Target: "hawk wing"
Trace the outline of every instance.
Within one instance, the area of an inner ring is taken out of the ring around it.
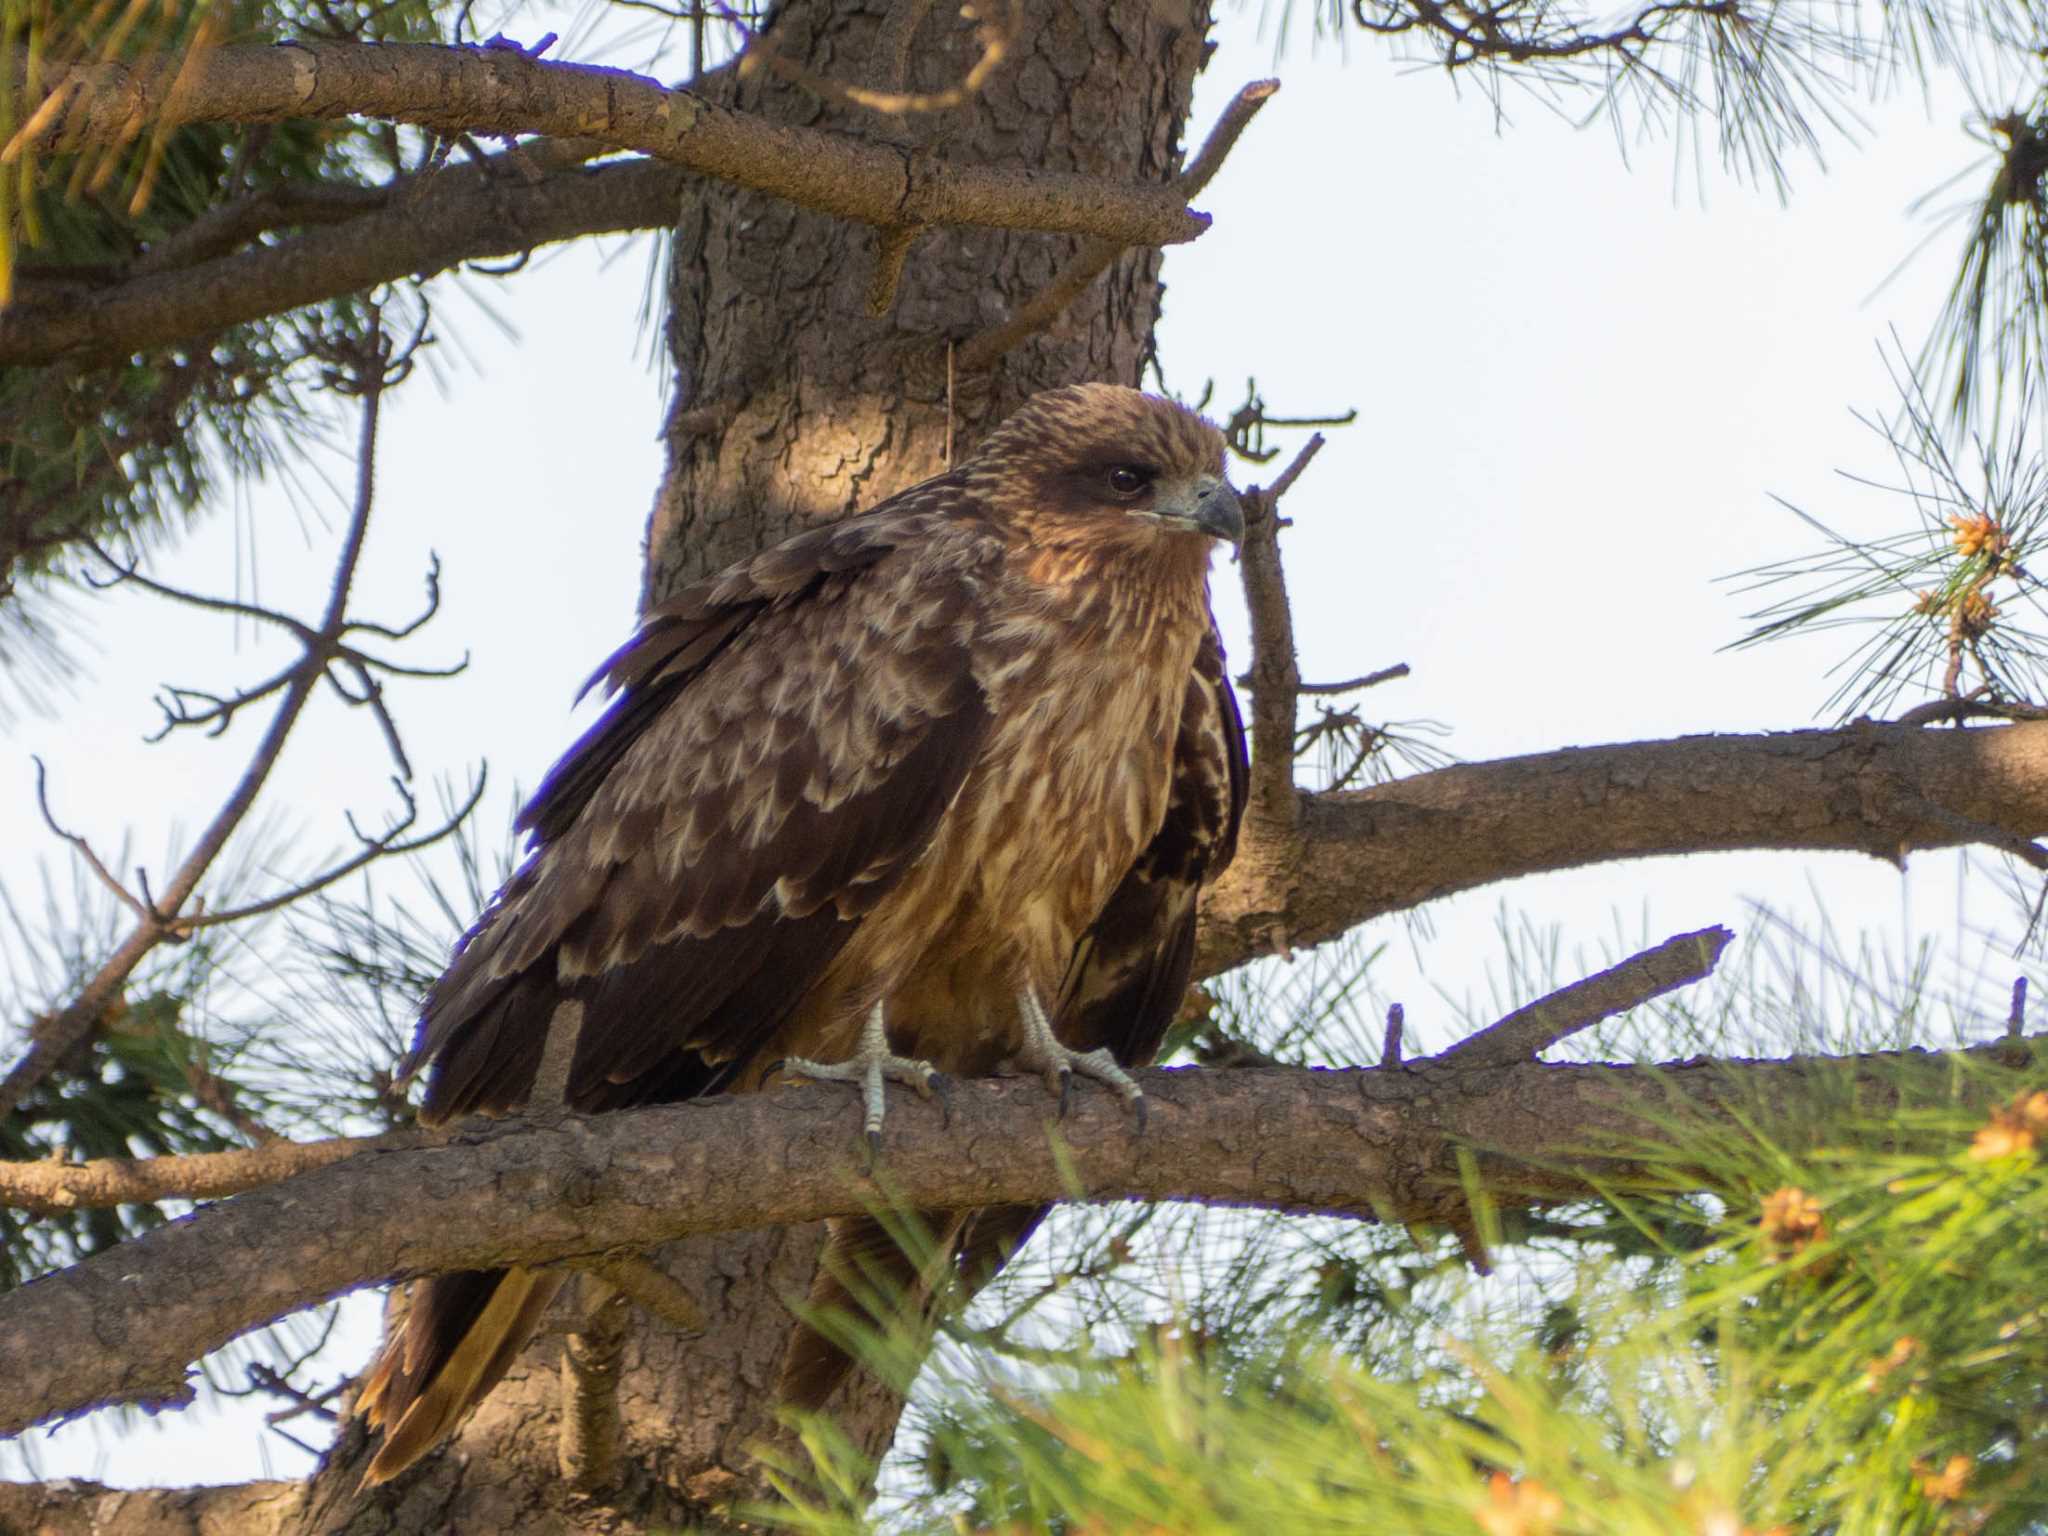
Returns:
[[[1232,863],[1247,795],[1248,757],[1240,711],[1226,671],[1220,639],[1212,628],[1201,643],[1189,681],[1175,745],[1169,804],[1159,831],[1118,885],[1076,950],[1055,1016],[1061,1041],[1080,1051],[1105,1046],[1127,1067],[1150,1064],[1178,1012],[1193,968],[1198,893]]]
[[[868,514],[800,536],[649,611],[638,633],[595,676],[619,697],[551,773],[519,819],[536,849],[468,935],[426,1001],[413,1062],[433,1062],[425,1120],[519,1106],[535,1081],[558,1002],[580,1003],[583,1012],[566,1086],[569,1105],[587,1112],[712,1092],[786,1021],[862,920],[926,848],[976,758],[991,716],[970,668],[980,575],[1000,554],[995,538],[942,505],[960,489],[941,480]]]
[[[519,819],[535,850],[468,934],[426,1001],[411,1065],[431,1064],[423,1121],[519,1108],[532,1094],[563,1003],[581,1009],[564,1085],[567,1103],[586,1112],[715,1092],[796,1010],[865,916],[925,850],[978,756],[991,716],[970,668],[980,580],[1001,548],[962,508],[958,483],[941,479],[859,517],[802,535],[649,611],[637,635],[598,671],[617,701],[551,772]],[[415,1284],[409,1314],[367,1377],[355,1409],[382,1438],[365,1475],[369,1484],[392,1478],[448,1433],[507,1370],[561,1284],[558,1273],[516,1269],[441,1274]]]

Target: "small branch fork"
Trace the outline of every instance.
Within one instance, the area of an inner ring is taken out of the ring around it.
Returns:
[[[561,1362],[563,1406],[557,1444],[558,1466],[565,1480],[579,1492],[594,1493],[616,1482],[620,1444],[619,1380],[629,1316],[635,1306],[688,1338],[701,1335],[708,1325],[700,1309],[681,1285],[647,1258],[630,1252],[571,1262],[583,1274],[579,1323],[564,1339]]]
[[[224,734],[239,709],[283,691],[303,672],[313,669],[348,705],[371,708],[400,774],[409,779],[412,771],[383,698],[377,674],[423,679],[451,678],[466,670],[469,658],[442,669],[404,666],[350,644],[347,637],[361,633],[396,642],[409,638],[437,615],[440,603],[439,556],[431,556],[426,581],[427,599],[420,614],[399,626],[344,618],[331,634],[283,613],[255,604],[205,595],[164,584],[142,574],[135,564],[124,564],[90,540],[85,547],[112,573],[104,578],[85,577],[96,589],[132,584],[159,596],[206,610],[236,615],[284,628],[300,642],[303,655],[273,677],[229,696],[168,685],[158,701],[165,720],[147,740],[158,742],[180,727],[202,727],[210,737]]]
[[[61,826],[49,803],[46,769],[37,761],[37,798],[46,824],[136,918],[136,924],[67,1006],[35,1024],[29,1047],[0,1082],[0,1115],[11,1113],[62,1061],[94,1034],[117,1008],[122,987],[142,961],[161,944],[183,942],[198,930],[272,912],[381,858],[423,847],[451,831],[481,798],[481,775],[460,811],[435,830],[408,837],[417,819],[417,805],[402,781],[396,781],[405,811],[380,833],[365,833],[349,818],[359,850],[309,881],[244,907],[207,911],[196,890],[257,800],[301,715],[323,678],[347,703],[370,709],[402,774],[411,773],[377,676],[444,677],[461,669],[407,668],[364,651],[347,638],[360,633],[401,641],[431,619],[438,605],[438,570],[430,571],[427,608],[408,624],[388,626],[349,619],[346,607],[365,539],[372,502],[375,443],[381,393],[407,376],[425,328],[397,347],[374,325],[362,343],[308,338],[309,353],[328,359],[330,385],[363,399],[356,496],[322,618],[310,625],[256,605],[206,597],[164,585],[96,550],[114,571],[113,582],[132,581],[164,597],[283,626],[304,647],[299,659],[266,682],[226,697],[173,687],[160,702],[166,721],[151,741],[185,725],[218,736],[241,707],[275,696],[278,700],[265,730],[228,797],[158,895],[140,868],[133,891],[98,856],[84,837]]]

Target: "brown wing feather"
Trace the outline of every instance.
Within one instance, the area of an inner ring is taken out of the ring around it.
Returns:
[[[1220,640],[1212,629],[1197,652],[1176,739],[1169,804],[1159,831],[1120,882],[1078,947],[1055,1016],[1061,1041],[1078,1050],[1107,1046],[1124,1065],[1147,1065],[1157,1053],[1179,1009],[1192,971],[1198,892],[1230,866],[1247,795],[1248,760],[1240,712],[1225,667]]]
[[[618,700],[545,781],[522,816],[537,849],[471,933],[426,1001],[415,1059],[433,1061],[425,1114],[429,1120],[515,1108],[533,1079],[556,1003],[573,997],[586,1009],[570,1080],[570,1104],[588,1110],[688,1096],[718,1087],[729,1065],[771,1039],[873,906],[922,852],[973,762],[989,713],[969,669],[978,562],[995,556],[963,518],[884,507],[873,514],[802,536],[652,610],[634,641],[611,658],[595,679],[621,690]]]
[[[423,1120],[518,1108],[531,1092],[558,1004],[580,1002],[584,1016],[568,1078],[568,1103],[587,1112],[712,1092],[784,1023],[868,913],[924,851],[976,758],[990,715],[969,666],[979,580],[1001,551],[943,479],[851,521],[803,535],[659,606],[596,676],[619,697],[542,784],[521,817],[535,850],[469,933],[426,1001],[412,1061],[431,1065]],[[362,1403],[383,1438],[366,1480],[392,1478],[449,1432],[501,1376],[538,1322],[557,1280],[514,1269],[432,1277],[417,1286],[410,1315],[368,1377]]]

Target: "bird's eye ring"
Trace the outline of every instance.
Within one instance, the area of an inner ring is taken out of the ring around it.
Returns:
[[[1119,499],[1126,500],[1132,499],[1143,493],[1149,485],[1152,477],[1145,470],[1129,465],[1117,465],[1108,469],[1105,475],[1105,482],[1111,494]]]

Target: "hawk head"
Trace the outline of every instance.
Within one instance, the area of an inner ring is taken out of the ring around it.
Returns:
[[[1240,543],[1244,532],[1242,508],[1224,473],[1225,439],[1215,427],[1179,404],[1120,386],[1092,382],[1039,393],[991,434],[960,470],[989,501],[1042,533],[1156,535]]]

